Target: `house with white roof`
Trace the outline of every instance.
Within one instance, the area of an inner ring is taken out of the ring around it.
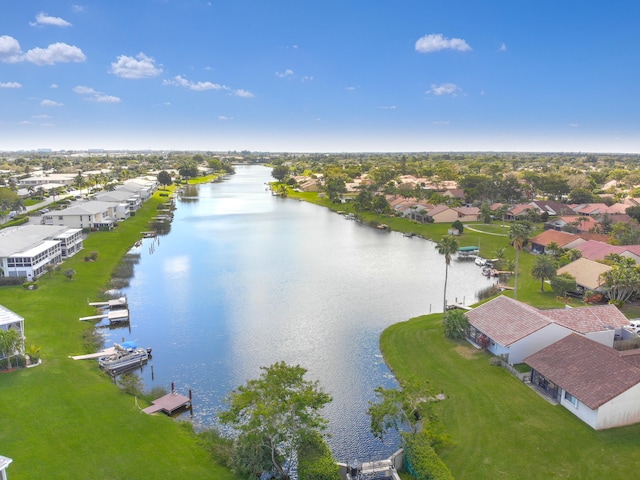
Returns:
[[[75,229],[64,226],[24,225],[23,226],[7,228],[0,231],[0,270],[2,276],[15,277],[25,277],[29,282],[45,274],[49,265],[57,265],[65,258],[72,256],[83,248],[83,239],[81,229]]]
[[[86,201],[69,208],[58,211],[52,211],[42,216],[42,222],[46,225],[65,225],[74,228],[98,230],[109,230],[116,226],[118,219],[116,212],[117,204],[109,202],[95,201]]]
[[[113,203],[117,205],[116,210],[116,214],[119,220],[125,220],[135,213],[142,205],[142,201],[139,194],[125,190],[115,190],[113,191],[107,191],[98,193],[94,195],[94,200],[99,201]]]
[[[6,471],[7,467],[12,463],[13,459],[6,457],[0,455],[0,480],[7,480],[8,478]]]
[[[8,331],[9,330],[14,330],[18,332],[22,341],[14,355],[24,350],[24,342],[25,338],[24,331],[24,318],[0,304],[0,330]],[[7,358],[4,352],[0,351],[0,359]]]

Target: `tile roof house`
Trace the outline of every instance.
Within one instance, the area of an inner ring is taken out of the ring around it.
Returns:
[[[621,352],[588,339],[578,334],[571,334],[531,355],[523,360],[532,368],[531,379],[532,384],[554,399],[587,424],[597,430],[634,424],[640,422],[640,351],[636,350]]]
[[[640,245],[633,245],[619,246],[593,240],[589,240],[575,248],[581,252],[583,258],[596,261],[604,260],[607,255],[612,254],[617,254],[624,257],[633,258],[636,263],[640,263]]]
[[[568,249],[574,249],[587,241],[575,234],[561,231],[551,230],[545,230],[545,231],[530,239],[531,248],[534,252],[541,253],[548,253],[546,247],[552,242],[557,244],[559,248]]]
[[[566,227],[574,227],[578,234],[579,233],[593,231],[597,231],[599,223],[592,217],[584,215],[569,215],[567,216],[562,216],[546,222],[545,227],[547,225],[556,230],[561,230]]]
[[[495,355],[500,356],[511,365],[520,363],[528,356],[570,334],[571,330],[566,327],[555,323],[536,308],[503,295],[501,295],[465,313],[470,324],[468,338],[475,344],[486,348]]]
[[[586,258],[580,258],[556,270],[557,274],[568,273],[575,278],[578,286],[579,287],[585,290],[602,291],[602,285],[605,283],[601,280],[600,276],[607,271],[611,270],[611,266],[606,265]]]
[[[541,310],[503,295],[501,295],[465,313],[470,326],[466,336],[472,343],[486,348],[495,355],[500,356],[511,365],[520,363],[528,356],[572,333],[577,333],[604,345],[611,347],[616,339],[630,337],[631,333],[625,330],[629,323],[625,316],[613,305],[593,306],[576,308]]]

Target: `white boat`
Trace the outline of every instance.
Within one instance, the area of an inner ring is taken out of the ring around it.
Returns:
[[[113,374],[116,374],[145,364],[149,359],[151,352],[151,348],[139,348],[135,342],[124,342],[121,344],[114,344],[115,353],[98,358],[98,362],[101,368]]]
[[[484,258],[480,257],[476,257],[475,260],[475,264],[479,266],[484,266],[486,265],[486,261]]]

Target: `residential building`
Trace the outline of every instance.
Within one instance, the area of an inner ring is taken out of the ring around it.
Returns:
[[[24,342],[25,338],[24,331],[24,318],[0,304],[0,330],[14,330],[18,332],[22,341],[17,350],[12,354],[16,354],[24,350]],[[6,358],[6,354],[0,350],[0,359]]]
[[[61,263],[63,259],[73,255],[83,248],[83,242],[82,231],[64,226],[24,225],[23,226],[7,228],[0,231],[0,268],[2,276],[17,277],[24,277],[31,281],[46,273],[49,265],[53,266]]]
[[[582,292],[589,290],[596,292],[602,292],[604,283],[601,277],[605,272],[609,271],[612,267],[608,265],[584,258],[580,258],[556,270],[558,275],[568,273],[576,279],[576,283],[578,287],[578,292]]]
[[[571,334],[531,355],[523,360],[532,368],[531,383],[590,426],[597,430],[634,424],[640,422],[640,350],[618,351],[577,334]]]
[[[46,225],[65,225],[74,228],[98,230],[109,230],[116,226],[118,219],[116,212],[117,204],[109,202],[95,201],[86,201],[69,208],[63,210],[50,212],[42,216],[42,222]]]

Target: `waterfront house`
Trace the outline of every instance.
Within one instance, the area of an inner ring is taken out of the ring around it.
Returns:
[[[83,239],[81,230],[62,226],[25,225],[17,227],[11,227],[0,231],[0,272],[2,276],[15,277],[25,277],[29,282],[47,273],[49,267],[61,263],[63,259],[73,255],[83,248]]]
[[[571,334],[531,355],[524,360],[531,368],[531,383],[590,426],[597,430],[634,424],[640,422],[640,350],[618,351],[577,334]]]
[[[117,223],[116,204],[110,202],[92,201],[80,202],[75,206],[59,211],[53,211],[43,215],[42,220],[45,225],[65,225],[74,228],[104,230],[112,230]]]
[[[503,295],[501,295],[467,312],[466,315],[469,322],[468,339],[474,344],[487,349],[496,356],[500,356],[511,365],[520,363],[528,356],[570,334],[570,329],[553,321],[536,308]]]
[[[503,295],[501,295],[465,313],[470,324],[466,337],[474,344],[487,349],[493,354],[501,357],[509,364],[520,363],[528,356],[572,333],[577,333],[604,345],[613,347],[615,340],[629,338],[632,334],[625,329],[630,324],[627,318],[613,305],[594,306],[541,310]]]
[[[13,352],[12,355],[17,354],[24,350],[24,342],[25,338],[24,333],[24,318],[0,304],[0,330],[8,331],[9,330],[14,330],[18,332],[22,340],[16,352]],[[5,352],[0,351],[0,359],[3,359],[7,357]]]

